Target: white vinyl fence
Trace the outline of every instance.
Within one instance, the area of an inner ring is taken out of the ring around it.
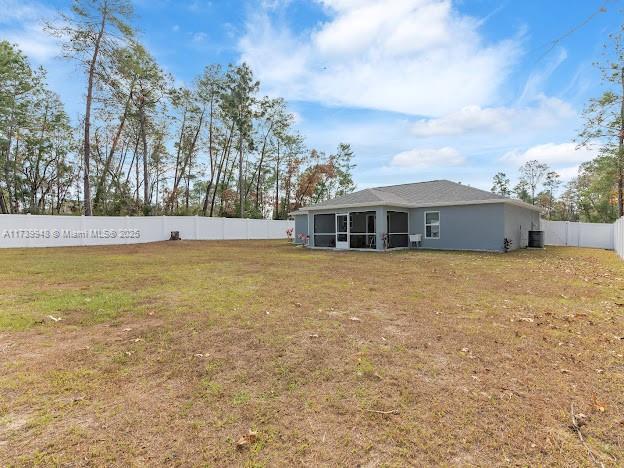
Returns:
[[[614,240],[614,248],[620,257],[624,259],[624,216],[615,222],[613,226],[614,228],[613,238]]]
[[[545,244],[559,246],[570,246],[600,248],[614,250],[614,233],[616,225],[608,223],[585,223],[561,221],[555,221],[541,220],[542,229],[545,231]]]
[[[119,217],[49,216],[29,215],[0,215],[0,248],[79,246],[129,244],[155,242],[169,239],[171,231],[179,231],[182,240],[232,240],[255,239],[285,239],[287,229],[294,228],[294,222],[278,220],[217,218],[193,216]]]

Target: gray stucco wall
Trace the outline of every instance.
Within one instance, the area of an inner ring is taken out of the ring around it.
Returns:
[[[383,250],[382,234],[387,232],[386,211],[409,211],[409,234],[422,234],[423,238],[421,247],[428,249],[502,251],[505,236],[512,240],[512,249],[527,247],[529,229],[539,229],[540,217],[538,212],[503,203],[434,207],[410,209],[386,207],[357,208],[337,210],[322,210],[295,216],[295,242],[300,243],[299,234],[310,235],[309,246],[314,247],[314,214],[322,214],[357,211],[376,211],[377,249]],[[425,211],[440,211],[440,239],[425,239]]]
[[[512,243],[511,249],[524,248],[528,246],[528,230],[540,230],[540,216],[539,212],[511,205],[505,204],[504,208],[505,214],[504,237],[510,239]]]
[[[308,217],[306,213],[302,215],[295,215],[294,217],[295,223],[294,242],[298,244],[305,243],[299,238],[299,234],[308,235]]]
[[[504,203],[489,204],[450,206],[410,209],[410,234],[422,234],[422,248],[434,249],[503,251],[504,231]],[[440,239],[425,239],[425,211],[440,211]]]

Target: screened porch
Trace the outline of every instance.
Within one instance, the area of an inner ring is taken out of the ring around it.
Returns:
[[[377,217],[378,211],[368,211],[356,211],[315,214],[313,225],[314,247],[325,248],[371,250],[381,250],[408,247],[409,240],[408,229],[408,211],[385,211],[385,226],[381,227],[382,235],[378,235],[379,226]],[[377,244],[381,238],[381,245]]]

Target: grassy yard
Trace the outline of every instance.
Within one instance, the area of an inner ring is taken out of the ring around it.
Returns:
[[[612,252],[565,248],[497,254],[444,252],[346,253],[302,250],[282,242],[186,242],[114,247],[0,251],[0,465],[244,465],[248,466],[303,465],[393,466],[406,465],[620,465],[624,464],[624,264]],[[251,430],[258,433],[240,448],[236,443]],[[572,412],[581,434],[573,427]]]

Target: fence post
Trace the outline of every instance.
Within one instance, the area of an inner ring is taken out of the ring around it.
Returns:
[[[81,233],[80,237],[81,241],[81,245],[85,246],[85,238],[84,234],[85,228],[85,214],[81,215],[81,220],[80,224],[81,228]]]
[[[581,240],[581,236],[583,233],[583,225],[580,223],[578,223],[578,234],[576,237],[576,241],[577,247],[580,247],[582,243]]]
[[[29,212],[26,217],[27,222],[26,223],[26,230],[29,230],[31,226],[31,217],[30,219],[31,214]],[[27,233],[26,239],[27,241],[27,247],[30,247],[32,242],[32,241]]]
[[[194,240],[199,240],[198,223],[198,215],[195,215],[194,218]]]
[[[565,228],[565,246],[569,246],[570,242],[570,225],[569,221],[566,221]]]

